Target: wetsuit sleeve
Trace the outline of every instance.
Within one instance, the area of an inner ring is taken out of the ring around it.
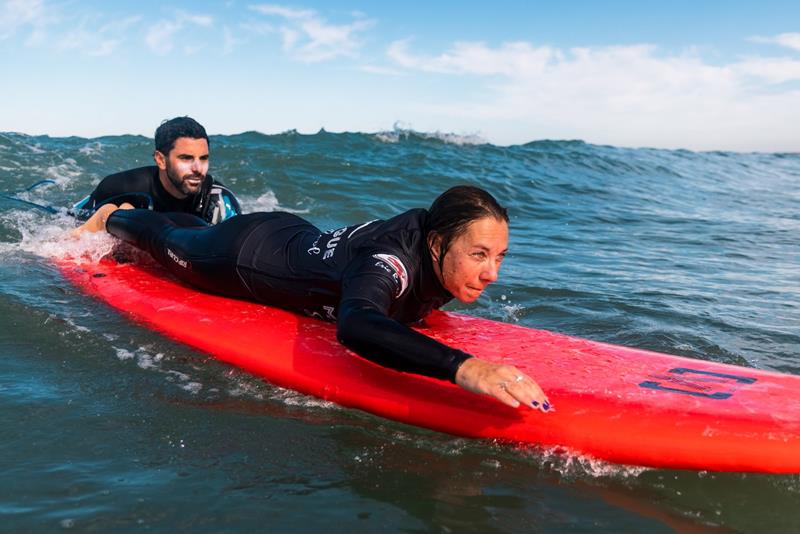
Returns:
[[[361,260],[356,268],[347,273],[342,285],[342,292],[337,321],[337,336],[340,342],[363,357],[381,365],[401,371],[414,373],[454,382],[457,369],[471,355],[443,344],[414,330],[390,317],[388,313],[392,303],[405,289],[402,279],[391,272],[391,266],[376,256],[369,256]]]

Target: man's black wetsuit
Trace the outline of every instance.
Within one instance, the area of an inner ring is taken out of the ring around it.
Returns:
[[[165,214],[139,209],[115,211],[107,220],[108,232],[145,250],[180,278],[210,292],[257,301],[337,322],[337,336],[342,343],[362,356],[387,367],[453,381],[458,368],[470,355],[442,344],[405,326],[422,318],[452,299],[435,274],[425,238],[426,209],[414,209],[385,221],[377,220],[324,233],[300,217],[280,212],[240,215],[212,227],[204,226],[200,219],[184,214]]]
[[[159,177],[159,170],[157,166],[146,166],[113,174],[105,177],[88,197],[74,206],[79,218],[86,218],[103,204],[128,202],[138,208],[147,208],[161,212],[177,212],[194,214],[212,224],[242,213],[234,194],[222,184],[215,181],[208,173],[199,192],[182,199],[176,198],[165,189]]]

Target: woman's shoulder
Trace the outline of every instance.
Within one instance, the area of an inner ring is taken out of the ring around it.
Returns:
[[[385,225],[390,228],[392,227],[423,231],[428,211],[423,208],[414,208],[399,214],[385,221]]]

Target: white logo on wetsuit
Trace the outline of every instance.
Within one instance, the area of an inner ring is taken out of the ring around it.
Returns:
[[[316,255],[320,253],[321,251],[319,247],[318,246],[319,240],[322,236],[321,235],[317,237],[317,238],[312,244],[311,248],[308,249],[307,253],[310,255]]]
[[[346,227],[335,231],[332,236],[332,238],[327,242],[326,249],[323,255],[324,260],[330,259],[333,255],[337,245],[340,242],[341,236],[346,230]]]
[[[394,297],[398,297],[404,293],[408,286],[408,272],[404,265],[397,256],[386,254],[373,254],[372,257],[379,260],[375,265],[387,270],[400,285],[400,289]]]
[[[323,259],[328,259],[333,256],[334,251],[341,237],[340,236],[348,229],[345,227],[335,231],[331,240],[329,240]],[[306,252],[310,255],[315,255],[320,254],[319,241],[323,235],[319,235],[312,245]],[[365,223],[355,228],[347,237],[350,238],[357,232],[363,228],[377,221],[377,219]]]
[[[322,308],[325,313],[324,317],[319,311],[315,311],[308,309],[304,309],[304,313],[309,316],[317,319],[322,320],[336,321],[335,308],[334,306],[327,305],[323,305]]]
[[[178,257],[171,249],[167,248],[166,251],[168,256],[176,263],[180,266],[184,268],[188,268],[189,266],[188,262]]]

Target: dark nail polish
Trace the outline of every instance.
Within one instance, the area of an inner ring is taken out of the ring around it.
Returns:
[[[542,406],[545,411],[546,411],[550,409],[550,405],[549,402],[544,402]]]
[[[534,407],[538,407],[539,406],[539,402],[537,401],[532,401],[532,404]]]

